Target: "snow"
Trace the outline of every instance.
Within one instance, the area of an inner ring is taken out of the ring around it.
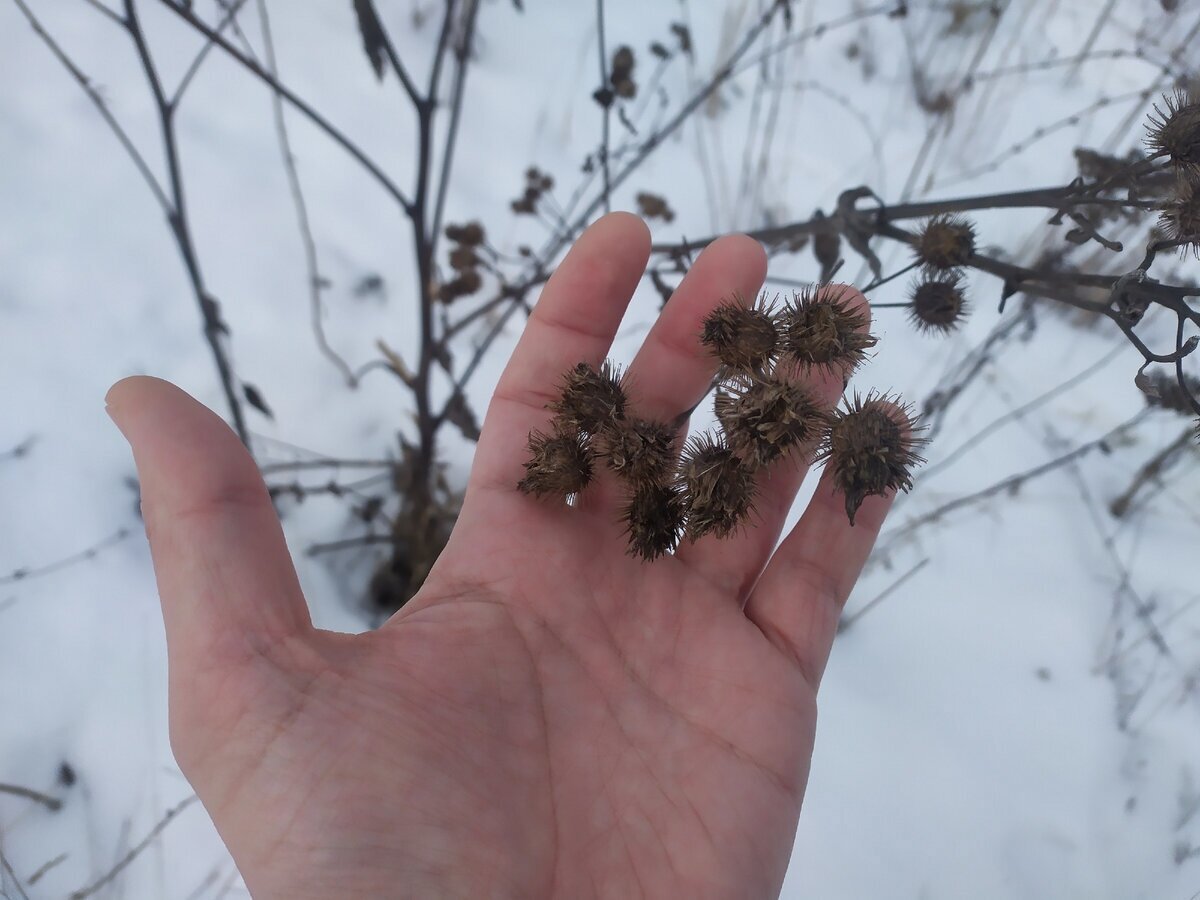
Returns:
[[[1140,466],[1187,424],[1168,413],[1152,413],[1127,441],[906,535],[905,522],[1105,434],[1142,408],[1131,346],[1086,380],[1003,426],[900,503],[848,608],[858,610],[924,560],[929,562],[839,637],[823,686],[816,758],[784,895],[791,898],[924,897],[1191,898],[1200,890],[1197,744],[1200,733],[1200,596],[1185,575],[1197,539],[1192,455],[1168,473],[1166,489],[1120,522],[1104,511]],[[190,791],[171,758],[166,731],[165,647],[148,551],[139,527],[129,451],[103,412],[103,392],[122,375],[151,371],[225,412],[195,305],[160,208],[84,94],[30,30],[14,3],[0,4],[0,454],[33,436],[27,454],[0,459],[0,780],[62,797],[61,812],[0,793],[0,847],[23,882],[45,862],[66,854],[27,894],[58,898],[95,881]],[[958,177],[1098,99],[1162,85],[1155,67],[1139,59],[1109,59],[980,82],[943,127],[914,104],[910,67],[917,60],[938,86],[962,76],[980,46],[982,71],[1079,52],[1098,10],[1090,0],[1012,0],[993,39],[945,33],[946,12],[916,2],[906,24],[876,16],[809,38],[770,64],[785,84],[768,148],[754,117],[754,68],[723,89],[617,193],[615,206],[630,208],[639,189],[665,194],[679,218],[654,230],[661,241],[805,217],[861,182],[896,201],[932,127],[936,131],[911,199],[1061,184],[1073,176],[1071,149],[1080,143],[1119,153],[1136,144],[1145,102],[1112,102],[970,179]],[[294,445],[331,457],[385,459],[409,413],[403,388],[377,371],[351,392],[312,342],[302,249],[271,123],[270,96],[216,54],[193,83],[180,123],[190,208],[205,276],[229,323],[238,375],[261,390],[276,419],[249,413],[261,462],[298,458]],[[531,163],[555,175],[564,203],[600,133],[594,89],[596,34],[590,4],[486,2],[446,221],[480,218],[497,246],[542,245],[546,230],[507,211]],[[394,204],[327,138],[293,115],[288,118],[321,256],[329,341],[355,368],[375,357],[378,337],[410,359],[415,349],[409,233]],[[407,185],[414,122],[393,83],[378,84],[362,58],[349,2],[304,8],[274,3],[272,21],[283,78]],[[1100,360],[1123,340],[1106,322],[1086,329],[1040,304],[1033,337],[1010,342],[951,412],[928,455],[933,465],[981,429]],[[30,6],[98,87],[158,173],[162,171],[156,120],[128,40],[87,4],[35,0]],[[172,898],[238,896],[235,870],[199,805],[187,808],[101,896]],[[902,310],[878,310],[879,352],[858,380],[922,400],[997,324],[998,283],[973,274],[974,314],[964,331],[940,341],[912,334]],[[370,572],[369,554],[308,558],[305,547],[358,533],[343,504],[320,497],[285,506],[285,526],[318,626],[354,632],[370,626],[355,590]],[[696,67],[665,79],[673,105],[712,70],[760,9],[752,2],[652,4],[607,0],[608,46],[628,42],[639,51],[639,79],[649,76],[649,40],[669,40],[668,23],[689,16],[696,44]],[[1199,14],[1186,0],[1172,17],[1136,0],[1119,0],[1093,46],[1130,48],[1140,28],[1149,58],[1165,61]],[[978,214],[982,242],[1026,257],[1057,234],[1040,210]],[[198,42],[157,4],[143,2],[145,23],[172,84]],[[412,14],[432,4],[382,2],[404,59],[423,72],[434,25],[413,26]],[[627,362],[657,309],[658,294],[644,284],[612,353]],[[480,369],[469,396],[480,412],[517,333],[509,327]],[[49,565],[125,530],[131,534],[85,560],[17,581],[4,574]],[[796,30],[840,17],[857,4],[796,2]],[[813,278],[808,252],[773,261],[772,276]],[[1125,586],[1133,588],[1165,636],[1169,654],[1157,652]],[[382,277],[385,297],[355,297],[354,285],[370,274]],[[469,445],[448,441],[452,478],[469,466]],[[1169,321],[1142,329],[1153,347],[1170,343]],[[904,252],[881,244],[885,273],[906,264]],[[877,302],[902,300],[906,277],[875,293]],[[56,783],[63,762],[78,775],[71,788]],[[845,277],[868,278],[849,251]],[[250,40],[260,37],[251,8],[245,13]]]

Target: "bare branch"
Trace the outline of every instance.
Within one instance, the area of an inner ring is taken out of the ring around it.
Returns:
[[[34,31],[85,92],[137,168],[156,200],[168,216],[174,212],[173,207],[164,190],[139,150],[108,108],[107,104],[91,83],[90,79],[80,70],[46,31],[23,0],[12,0],[24,15]],[[113,18],[125,28],[125,21],[110,12]]]
[[[91,885],[76,891],[70,895],[70,900],[82,900],[96,893],[112,881],[142,853],[180,813],[198,800],[197,796],[193,794],[168,810],[164,816],[153,828],[146,837],[126,853],[111,870]]]
[[[51,811],[59,811],[62,806],[62,801],[39,791],[12,784],[0,783],[0,793],[16,796],[36,802],[44,806]]]
[[[365,152],[313,108],[252,60],[247,57],[187,8],[170,0],[159,0],[160,4],[181,18],[235,61],[279,94],[319,129],[332,139],[356,160],[407,213],[411,210],[411,204],[407,197]]]
[[[320,271],[316,246],[306,203],[291,146],[281,94],[274,90],[271,95],[275,128],[304,251],[310,298],[310,319],[318,348],[342,374],[350,387],[357,387],[357,380],[351,367],[329,344],[324,328],[321,292],[325,283]],[[264,52],[267,69],[271,76],[277,78],[277,64],[266,0],[256,0],[263,34]]]

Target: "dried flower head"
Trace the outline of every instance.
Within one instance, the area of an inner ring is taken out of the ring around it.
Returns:
[[[962,274],[956,270],[947,273],[927,275],[915,281],[910,288],[909,318],[914,327],[923,332],[936,332],[944,335],[955,329],[964,320],[968,307],[962,285]]]
[[[627,399],[619,370],[606,360],[598,370],[584,362],[579,363],[565,375],[560,399],[549,407],[556,412],[564,430],[576,430],[589,434],[594,434],[625,417]]]
[[[724,301],[711,311],[703,321],[700,339],[703,345],[727,367],[733,371],[749,373],[760,371],[771,363],[779,343],[778,329],[771,310],[761,301],[749,307],[736,294],[733,299]]]
[[[478,221],[473,221],[463,224],[448,224],[445,229],[445,236],[451,241],[466,246],[473,247],[482,244],[485,239],[485,232],[483,227]]]
[[[1156,104],[1147,124],[1148,134],[1146,140],[1147,146],[1155,156],[1166,156],[1183,172],[1190,175],[1200,175],[1200,97],[1183,90],[1176,90],[1172,95],[1163,95],[1162,106]]]
[[[820,288],[795,294],[780,316],[782,333],[781,350],[785,358],[806,367],[823,366],[842,366],[852,370],[862,363],[868,350],[878,342],[867,330],[869,320],[867,314],[851,304],[851,291],[842,285],[828,285]]]
[[[715,412],[725,431],[728,446],[749,468],[756,469],[765,466],[794,450],[815,447],[828,425],[828,415],[822,410],[813,394],[805,386],[768,377],[764,379],[737,378],[719,388],[715,401]]]
[[[635,198],[639,213],[642,217],[648,219],[659,218],[668,223],[674,222],[675,212],[670,206],[666,198],[660,195],[644,191],[638,193]]]
[[[976,237],[974,226],[964,218],[950,214],[940,214],[929,219],[918,234],[914,249],[918,262],[929,269],[943,271],[966,265],[975,253]]]
[[[469,296],[479,291],[482,286],[482,277],[477,269],[468,268],[462,271],[454,278],[439,285],[437,289],[437,297],[441,302],[450,303],[462,297]]]
[[[1182,242],[1181,250],[1186,253],[1189,248],[1200,259],[1200,182],[1189,180],[1178,185],[1174,196],[1163,210],[1160,219],[1160,224],[1171,240]]]
[[[1140,385],[1148,406],[1171,410],[1190,417],[1194,415],[1192,404],[1192,397],[1200,397],[1200,379],[1185,373],[1181,381],[1174,371],[1169,372],[1159,369],[1150,373],[1144,385]]]
[[[526,473],[517,486],[524,493],[539,496],[556,496],[564,499],[583,490],[590,482],[593,472],[593,454],[584,435],[577,433],[554,432],[550,434],[534,431],[530,433],[528,446],[530,457],[524,464]]]
[[[628,539],[629,553],[646,561],[651,561],[672,551],[676,546],[683,528],[685,505],[684,498],[678,487],[670,484],[648,482],[635,486],[622,512]]]
[[[851,525],[860,506],[868,495],[883,495],[898,490],[908,491],[912,487],[911,470],[925,460],[916,452],[924,441],[918,436],[910,408],[894,398],[871,392],[865,398],[857,395],[837,412],[821,456],[832,469],[836,487],[844,496],[847,515]]]
[[[450,267],[459,272],[477,267],[482,261],[472,245],[461,244],[454,247],[449,254]]]
[[[711,532],[721,538],[727,537],[743,522],[753,509],[757,486],[753,471],[727,446],[720,436],[702,434],[688,440],[680,466],[679,480],[687,494],[687,536],[694,541]]]
[[[616,95],[626,99],[630,99],[636,96],[637,86],[632,74],[636,64],[635,55],[631,47],[621,46],[613,54],[609,77],[610,84]]]
[[[648,419],[629,418],[617,420],[596,434],[595,450],[616,474],[634,484],[665,481],[675,466],[674,443],[677,429],[668,424]]]

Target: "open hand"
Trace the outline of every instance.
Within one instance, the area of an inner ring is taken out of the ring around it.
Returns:
[[[448,545],[418,595],[379,630],[357,636],[314,630],[273,507],[253,461],[219,417],[168,383],[143,377],[124,380],[109,392],[110,412],[134,448],[167,631],[170,666],[170,722],[173,749],[256,898],[765,897],[778,894],[790,854],[813,746],[818,688],[841,608],[871,548],[890,501],[869,497],[852,527],[826,476],[797,526],[775,547],[804,471],[793,461],[777,464],[763,479],[755,524],[729,540],[706,537],[650,564],[626,555],[617,481],[602,475],[575,507],[536,500],[517,492],[530,429],[546,427],[560,376],[578,362],[603,360],[649,256],[649,233],[634,216],[614,213],[586,231],[546,286],[489,406],[459,521]],[[671,419],[703,397],[716,367],[696,339],[705,313],[734,292],[755,297],[765,276],[765,253],[749,238],[732,236],[708,246],[672,297],[630,367],[631,401],[640,415]],[[815,385],[831,407],[842,392],[840,378]]]

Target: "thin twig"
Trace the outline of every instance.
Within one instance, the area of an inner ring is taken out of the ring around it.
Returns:
[[[185,93],[215,44],[208,39],[196,55],[180,80],[170,100],[171,108],[178,107]],[[223,32],[233,22],[245,3],[245,0],[236,0],[227,7],[216,29],[218,33]]]
[[[610,91],[606,43],[604,8],[604,0],[596,0],[596,11],[598,35],[600,82],[599,96],[603,96],[605,91],[609,91],[608,102],[600,102],[602,125],[602,139],[600,156],[603,179],[603,189],[604,209],[605,213],[611,212],[611,178],[609,154],[610,140],[610,121],[611,107],[615,100],[615,95]]]
[[[156,66],[142,28],[135,0],[124,0],[125,27],[134,45],[157,109],[171,195],[172,208],[168,215],[168,221],[186,270],[203,322],[203,333],[214,360],[236,432],[247,450],[251,450],[249,435],[231,363],[223,342],[229,330],[222,320],[217,302],[206,289],[190,225],[174,117],[176,110],[167,98]]]
[[[69,854],[64,852],[45,863],[36,870],[28,879],[28,885],[33,886],[50,871],[69,858]]]
[[[395,201],[408,211],[412,204],[401,190],[363,150],[311,106],[267,72],[255,62],[243,54],[184,5],[165,0],[159,0],[160,4],[182,19],[221,50],[280,95],[312,123],[340,146],[366,170]]]
[[[1126,347],[1122,344],[1118,344],[1098,360],[1083,370],[1021,406],[999,417],[967,439],[935,464],[927,467],[919,473],[918,481],[923,484],[937,472],[948,467],[968,451],[1009,422],[1020,418],[1088,379],[1111,363]]]
[[[898,525],[883,534],[881,546],[889,545],[899,537],[910,534],[925,525],[940,520],[950,513],[1007,491],[1015,491],[1028,482],[1072,463],[1082,457],[1102,448],[1108,448],[1113,439],[1133,429],[1145,416],[1148,411],[1144,409],[1114,428],[1101,437],[1078,446],[1064,454],[1031,469],[1005,478],[983,489],[945,503],[931,511]]]
[[[0,793],[21,797],[39,803],[51,811],[56,812],[62,808],[62,801],[39,791],[17,785],[0,783]]]
[[[19,893],[21,900],[29,900],[29,897],[3,851],[0,847],[0,865],[3,869],[3,873],[7,875],[12,881]]]
[[[394,460],[321,459],[261,464],[259,470],[263,476],[279,473],[313,469],[372,468],[381,468],[386,469],[395,467],[398,463]]]
[[[438,243],[441,237],[445,206],[449,191],[449,184],[458,138],[471,52],[479,8],[479,0],[466,0],[470,5],[466,18],[463,38],[455,53],[456,62],[448,128],[442,155],[438,187],[435,198],[432,223],[429,236],[431,254],[436,257]],[[443,333],[443,341],[448,336]]]
[[[318,347],[324,356],[342,373],[349,387],[357,387],[357,380],[349,364],[329,344],[324,328],[321,293],[325,282],[320,273],[317,250],[305,199],[289,137],[282,98],[278,92],[272,90],[272,109],[283,165],[287,178],[303,246],[310,297],[310,320]],[[272,77],[278,78],[277,64],[266,0],[256,0],[261,23],[266,67]]]
[[[143,156],[127,133],[110,111],[104,99],[93,86],[90,79],[79,69],[44,28],[23,0],[13,0],[24,15],[34,31],[85,92],[136,167],[162,209],[169,215],[173,212],[173,207],[164,190]],[[113,14],[116,21],[124,27],[126,22]]]
[[[923,559],[855,613],[848,616],[844,615],[839,621],[837,628],[838,633],[844,632],[874,608],[880,604],[896,590],[915,575],[931,561],[928,557]]]
[[[26,567],[20,568],[6,575],[0,576],[0,584],[8,584],[50,574],[58,571],[76,563],[95,558],[101,551],[117,544],[131,536],[132,532],[122,527],[115,533],[96,544],[84,550],[40,567]]]
[[[91,885],[76,891],[70,895],[70,900],[82,900],[94,894],[114,879],[144,851],[181,812],[198,800],[197,796],[193,794],[168,810],[161,820],[155,825],[145,838],[127,852],[111,870]]]
[[[313,544],[307,548],[306,555],[313,557],[323,553],[341,551],[370,545],[391,543],[393,539],[389,534],[367,534],[359,537],[330,542]]]
[[[1137,495],[1146,484],[1157,481],[1163,473],[1185,449],[1195,446],[1196,430],[1189,425],[1178,437],[1141,466],[1128,487],[1122,494],[1111,502],[1109,509],[1114,518],[1122,518],[1126,514]]]

